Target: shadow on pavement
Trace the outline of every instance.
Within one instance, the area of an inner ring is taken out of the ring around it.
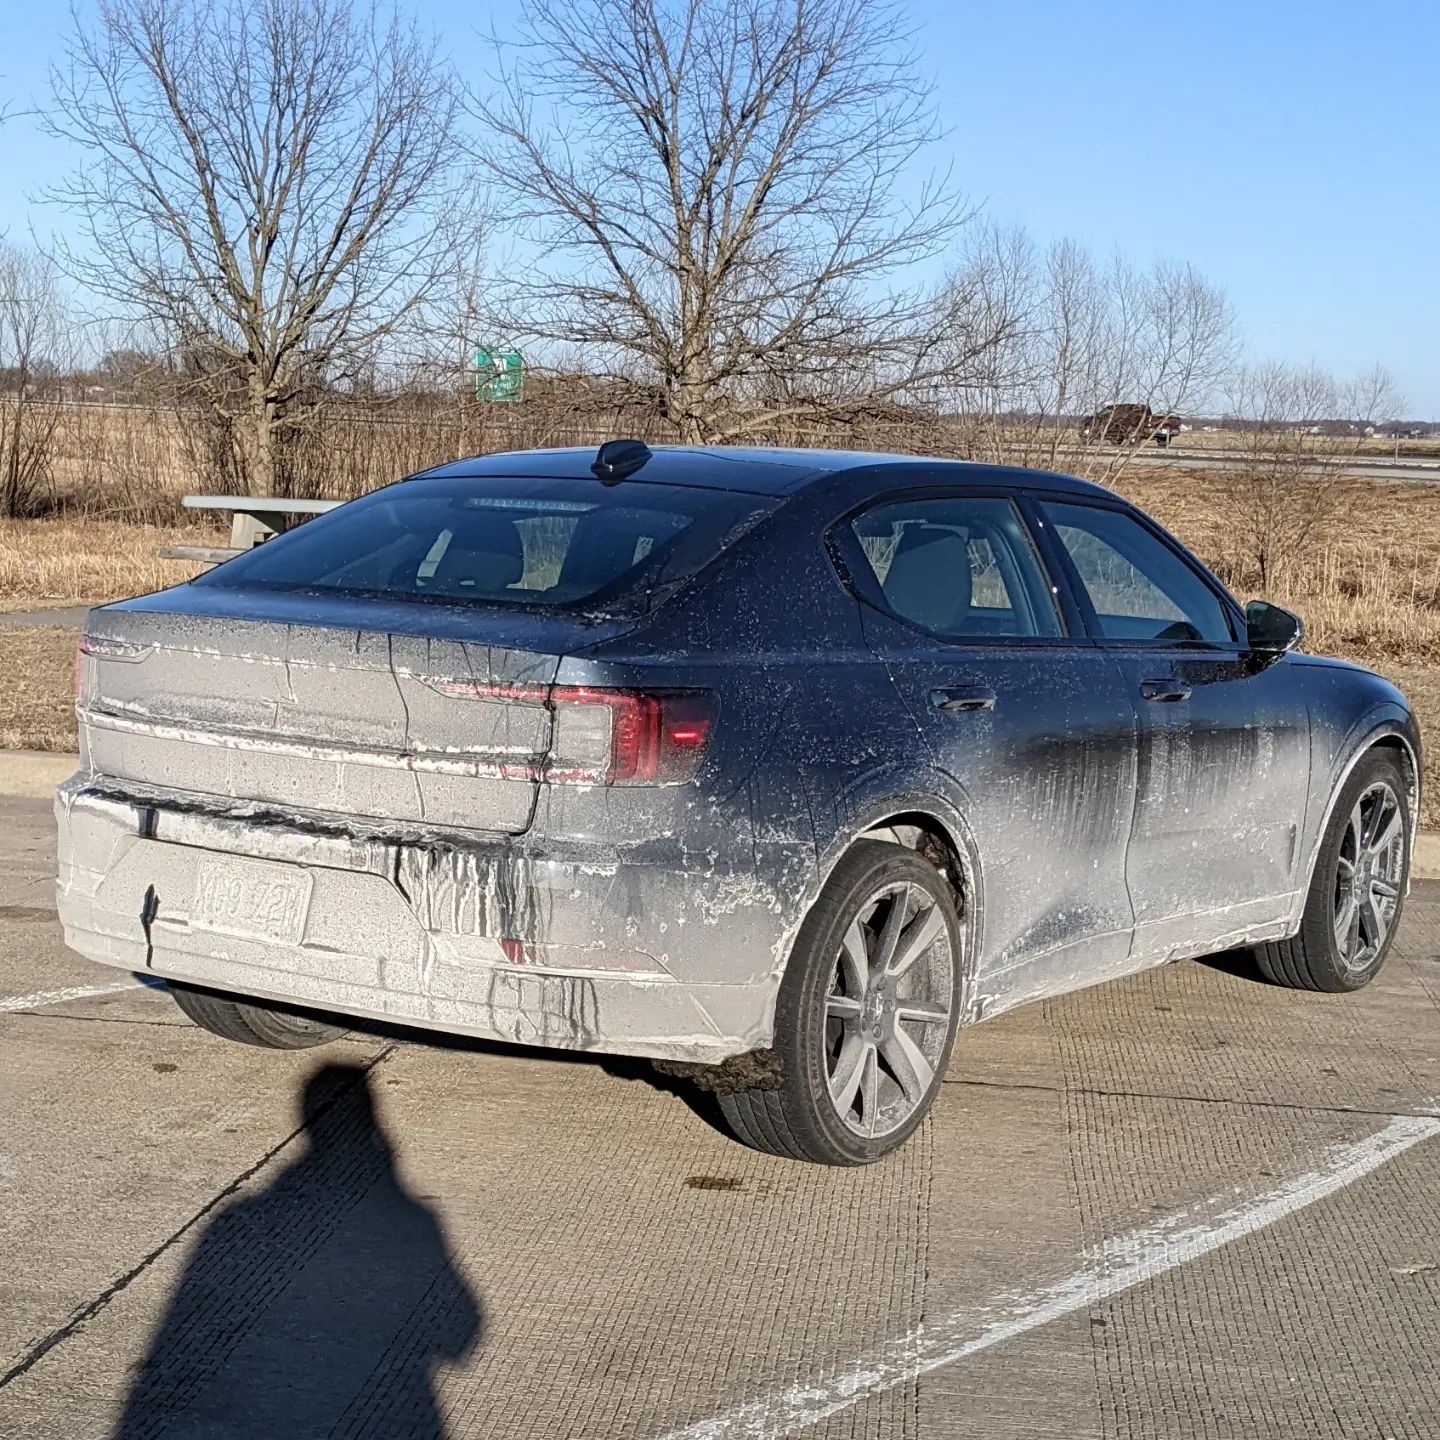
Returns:
[[[481,1309],[451,1257],[435,1213],[405,1189],[374,1108],[368,1075],[362,1067],[330,1063],[308,1080],[300,1100],[305,1149],[261,1190],[226,1204],[206,1225],[133,1383],[114,1440],[190,1436],[223,1437],[402,1436],[420,1440],[443,1440],[445,1432],[432,1385],[437,1363],[464,1358],[481,1337]]]
[[[1227,975],[1252,982],[1262,986],[1272,986],[1271,982],[1261,972],[1252,952],[1248,949],[1236,949],[1199,957],[1198,962],[1208,968]]]
[[[355,1033],[393,1042],[455,1052],[497,1056],[508,1059],[527,1058],[562,1065],[596,1066],[613,1079],[643,1084],[683,1104],[693,1115],[731,1140],[734,1135],[723,1118],[714,1095],[685,1079],[661,1072],[647,1059],[606,1053],[496,1041],[471,1036],[399,1025],[361,1017],[326,1015],[322,1017],[346,1025]]]

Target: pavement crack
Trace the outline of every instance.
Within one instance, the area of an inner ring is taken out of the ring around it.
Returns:
[[[355,1083],[337,1090],[314,1115],[304,1120],[212,1197],[164,1240],[88,1302],[76,1308],[65,1322],[33,1345],[0,1379],[0,1391],[27,1373],[49,1353],[80,1330],[197,1226],[304,1133],[315,1118],[329,1111],[363,1082],[372,1070],[398,1049],[393,1043],[380,1051],[367,1063],[359,1067]]]
[[[1358,1106],[1307,1104],[1262,1099],[1208,1096],[1176,1092],[1112,1089],[1078,1086],[1055,1086],[1032,1082],[992,1081],[963,1078],[947,1079],[941,1083],[976,1088],[1025,1091],[1057,1095],[1086,1095],[1102,1098],[1156,1100],[1225,1107],[1270,1109],[1294,1113],[1350,1115],[1381,1119],[1437,1117],[1432,1109],[1386,1109]]]
[[[188,1030],[194,1028],[192,1024],[184,1019],[170,1020],[157,1020],[101,1015],[81,1015],[47,1010],[35,1010],[13,1011],[6,1014],[6,1019],[16,1019],[108,1025],[126,1025],[165,1028],[176,1030]]]

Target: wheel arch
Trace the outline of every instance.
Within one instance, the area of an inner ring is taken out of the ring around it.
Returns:
[[[929,810],[903,809],[877,819],[866,829],[854,835],[842,854],[861,839],[878,839],[901,845],[915,851],[938,868],[954,893],[962,916],[971,908],[974,888],[974,866],[967,856],[964,847],[941,818]]]
[[[1297,928],[1312,886],[1320,851],[1341,793],[1356,767],[1372,752],[1381,750],[1397,756],[1405,779],[1412,826],[1418,827],[1423,775],[1419,750],[1403,723],[1391,717],[1371,718],[1368,726],[1357,727],[1359,734],[1344,751],[1346,758],[1331,786],[1320,822],[1310,839],[1303,884],[1297,892],[1292,922]],[[1409,877],[1407,866],[1407,893]]]
[[[960,810],[941,797],[912,791],[876,800],[855,815],[825,855],[818,872],[816,887],[803,909],[808,914],[842,858],[861,840],[880,840],[910,848],[931,861],[946,879],[956,899],[963,945],[960,1024],[972,1021],[983,934],[983,876],[978,848]],[[793,935],[784,955],[788,966]]]
[[[1398,730],[1385,733],[1375,739],[1368,749],[1387,749],[1395,753],[1400,760],[1402,772],[1406,780],[1407,795],[1413,822],[1418,828],[1423,779],[1420,757],[1408,737]]]

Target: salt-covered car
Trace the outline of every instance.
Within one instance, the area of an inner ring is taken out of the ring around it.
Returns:
[[[681,1065],[710,1088],[740,1138],[778,1154],[838,1164],[873,1161],[904,1142],[934,1101],[958,1029],[1035,1000],[1187,957],[1250,946],[1273,982],[1334,992],[1363,986],[1381,967],[1401,916],[1420,779],[1418,730],[1401,692],[1365,669],[1299,652],[1297,618],[1261,601],[1242,608],[1207,569],[1143,513],[1100,487],[1060,475],[900,456],[659,446],[619,440],[600,447],[487,456],[442,466],[334,509],[182,585],[91,611],[77,668],[81,769],[59,790],[59,911],[69,945],[98,962],[161,977],[192,1020],[230,1039],[285,1048],[323,1043],[359,1016],[519,1043],[646,1056]]]

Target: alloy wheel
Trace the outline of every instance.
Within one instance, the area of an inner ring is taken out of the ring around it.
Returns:
[[[827,1085],[831,1102],[843,1123],[856,1134],[873,1140],[898,1130],[927,1099],[945,1048],[951,1015],[956,960],[944,911],[920,885],[894,881],[875,892],[858,908],[843,937],[825,1004]]]
[[[1403,812],[1395,792],[1388,783],[1380,781],[1368,787],[1358,799],[1347,822],[1337,860],[1333,915],[1333,929],[1338,952],[1348,971],[1363,971],[1373,965],[1383,950],[1397,912],[1403,882],[1407,843]]]

